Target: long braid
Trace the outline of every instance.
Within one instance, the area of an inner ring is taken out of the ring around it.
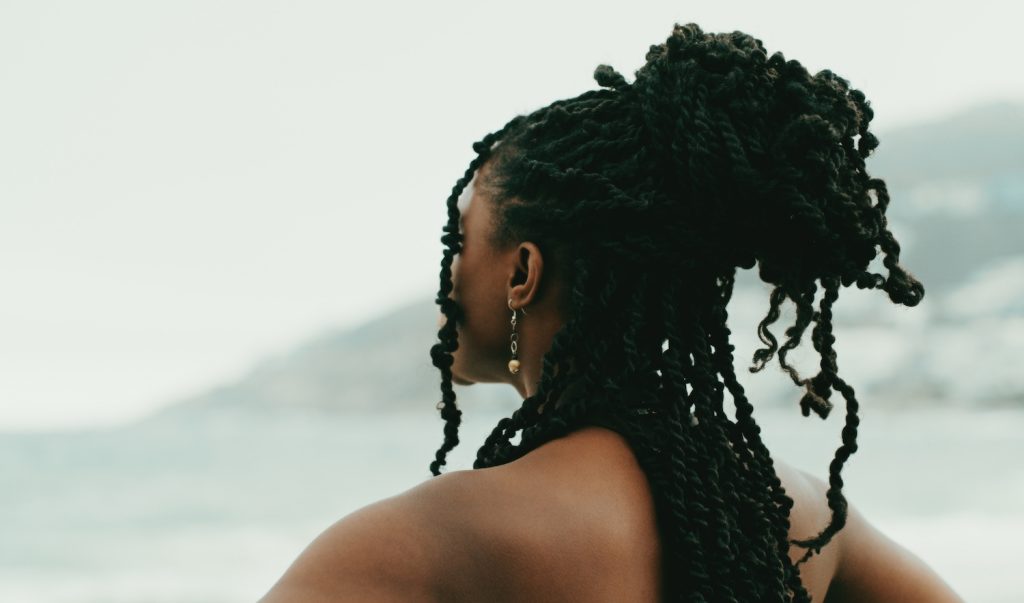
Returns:
[[[839,377],[832,330],[832,307],[842,286],[883,289],[894,302],[910,306],[921,300],[924,287],[899,265],[899,245],[888,229],[885,215],[890,199],[883,181],[867,176],[864,160],[879,143],[867,127],[874,114],[862,93],[828,70],[811,76],[800,63],[765,51],[760,41],[740,32],[709,34],[692,24],[676,26],[665,44],[652,46],[632,85],[607,65],[598,66],[594,76],[602,87],[518,117],[474,145],[477,155],[449,198],[438,302],[447,320],[430,355],[440,370],[445,439],[430,469],[436,474],[458,439],[459,413],[451,386],[451,354],[457,347],[455,323],[461,312],[451,297],[451,260],[459,251],[457,198],[485,160],[497,220],[494,245],[531,240],[567,270],[566,320],[544,355],[539,382],[517,411],[499,421],[478,451],[474,468],[489,467],[509,462],[600,417],[626,437],[651,485],[662,543],[666,601],[810,601],[798,567],[832,539],[847,520],[841,469],[857,448],[858,404],[852,387]],[[761,279],[772,286],[767,313],[756,329],[764,347],[754,353],[752,371],[762,370],[773,358],[805,392],[799,407],[827,418],[833,389],[847,403],[842,442],[830,464],[827,500],[833,517],[815,538],[789,541],[791,499],[785,492],[735,369],[727,311],[738,269],[756,266]],[[811,341],[822,362],[814,378],[802,378],[787,359],[812,325]],[[789,299],[797,314],[781,345],[771,330]],[[886,276],[867,270],[881,249]],[[791,544],[808,549],[796,564],[788,557]],[[732,400],[736,416],[730,417],[725,396]]]
[[[734,441],[737,450],[745,449],[754,460],[749,466],[758,474],[758,487],[770,489],[773,506],[755,509],[759,523],[768,523],[767,529],[772,530],[778,547],[777,554],[781,557],[788,555],[789,512],[793,505],[792,499],[788,497],[774,469],[774,462],[769,451],[760,437],[761,428],[753,420],[754,409],[746,396],[743,386],[739,382],[734,368],[733,345],[729,342],[730,331],[727,325],[728,318],[727,305],[731,297],[735,280],[734,273],[722,279],[722,300],[711,310],[714,316],[712,338],[718,364],[722,370],[722,375],[736,407],[737,428],[746,445]],[[784,565],[784,586],[794,593],[802,593],[799,570]]]
[[[807,382],[808,391],[801,401],[802,412],[806,417],[812,409],[825,419],[831,407],[828,399],[831,388],[838,389],[845,399],[847,412],[844,426],[841,433],[842,444],[836,451],[829,469],[829,488],[826,495],[832,515],[829,523],[818,536],[794,542],[808,550],[798,563],[806,561],[823,546],[845,525],[847,504],[842,492],[843,481],[841,475],[842,466],[858,448],[856,440],[859,421],[857,414],[859,406],[853,389],[838,376],[837,356],[832,346],[835,340],[831,332],[831,307],[838,297],[839,283],[836,279],[826,279],[824,285],[825,294],[820,304],[818,322],[812,336],[815,348],[821,355],[821,369],[818,375]]]
[[[429,467],[432,475],[440,475],[440,469],[446,462],[447,455],[459,442],[458,433],[462,414],[456,405],[456,395],[453,389],[451,367],[453,363],[453,353],[457,348],[457,322],[462,319],[461,307],[450,297],[453,289],[451,268],[456,254],[461,251],[462,236],[459,231],[460,214],[457,201],[465,188],[473,178],[476,171],[488,157],[491,147],[507,130],[523,121],[522,116],[516,116],[499,131],[489,134],[472,146],[477,155],[470,163],[464,174],[456,183],[446,202],[447,218],[441,241],[445,246],[441,262],[439,293],[435,300],[446,320],[437,333],[439,341],[430,348],[431,363],[441,371],[441,398],[437,405],[444,423],[444,439]]]

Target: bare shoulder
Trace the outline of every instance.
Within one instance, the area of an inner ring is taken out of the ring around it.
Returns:
[[[928,601],[936,603],[963,603],[962,599],[930,566],[909,550],[886,535],[869,522],[855,505],[849,504],[847,523],[837,536],[840,548],[840,562],[833,582],[828,592],[827,603],[905,601]]]
[[[267,603],[355,600],[373,602],[407,601],[430,602],[444,599],[444,585],[438,579],[438,570],[445,565],[444,556],[453,548],[450,541],[458,538],[453,517],[471,490],[469,473],[458,472],[432,479],[410,490],[367,506],[337,521],[310,543],[261,601]]]
[[[848,501],[846,524],[822,551],[802,566],[801,575],[809,590],[826,593],[825,603],[908,601],[931,601],[939,603],[954,603],[963,601],[935,572],[914,554],[882,533],[868,521],[852,501]],[[794,508],[791,514],[791,538],[808,538],[820,532],[830,520],[831,512],[826,503],[827,483],[817,477],[776,460],[776,470],[788,493],[794,500]],[[793,546],[789,552],[795,562],[806,550]]]
[[[263,602],[356,600],[372,602],[401,601],[496,601],[623,600],[646,592],[648,601],[657,598],[651,590],[658,559],[653,513],[644,514],[649,495],[632,483],[644,476],[637,466],[632,474],[626,457],[607,433],[573,435],[550,443],[513,463],[490,469],[451,472],[429,480],[411,490],[363,508],[330,526],[307,547],[264,598]],[[598,452],[613,465],[601,472],[596,461],[586,461],[586,452]]]

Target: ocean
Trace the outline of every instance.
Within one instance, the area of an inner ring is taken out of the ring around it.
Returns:
[[[267,591],[296,556],[321,531],[342,516],[366,504],[406,489],[428,478],[427,466],[441,437],[441,422],[431,411],[376,414],[322,415],[193,414],[112,429],[72,433],[0,434],[0,601],[7,603],[182,603],[254,601]],[[895,411],[865,406],[861,414],[860,447],[843,472],[847,496],[877,527],[931,564],[966,600],[978,603],[1024,602],[1024,579],[1018,567],[1024,548],[1024,411],[935,408]],[[774,456],[824,478],[843,424],[840,406],[826,422],[793,409],[759,409],[755,415]],[[452,456],[450,468],[469,469],[477,446],[500,415],[493,409],[467,409],[461,444]]]

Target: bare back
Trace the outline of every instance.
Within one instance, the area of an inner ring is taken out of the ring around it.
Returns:
[[[617,601],[659,601],[658,585],[662,571],[652,499],[647,479],[624,438],[614,431],[600,427],[587,427],[543,446],[509,466],[509,479],[526,484],[544,474],[542,485],[555,500],[573,501],[575,512],[566,508],[547,516],[549,530],[561,522],[573,522],[572,516],[591,517],[586,537],[568,546],[557,545],[559,552],[547,555],[560,572],[577,572],[579,560],[572,551],[602,549],[607,555],[600,565],[617,568],[615,572],[593,576],[586,590],[563,594],[566,600]],[[850,503],[845,527],[821,550],[800,566],[801,579],[812,601],[830,603],[899,601],[962,602],[961,598],[922,560],[877,530]],[[826,502],[827,483],[775,458],[774,465],[782,485],[795,504],[790,513],[789,540],[802,540],[816,536],[830,521],[832,513]],[[794,563],[806,553],[806,549],[793,545],[788,554]],[[551,539],[538,545],[534,553],[543,556],[542,547],[551,545]],[[611,531],[601,526],[617,525]]]
[[[579,544],[583,550],[603,550],[610,558],[598,565],[617,568],[613,573],[594,576],[589,583],[590,593],[572,592],[572,598],[601,601],[659,601],[658,587],[662,570],[653,502],[646,477],[625,440],[615,432],[601,427],[588,427],[546,445],[509,466],[512,479],[521,479],[525,483],[542,483],[551,496],[573,502],[562,512],[547,515],[550,531],[574,514],[590,518],[590,536],[583,535]],[[790,540],[815,536],[827,523],[831,514],[825,502],[823,482],[814,483],[805,474],[776,459],[777,472],[787,493],[795,501],[790,516]],[[823,601],[838,564],[837,547],[831,544],[801,566],[801,578],[813,601]],[[578,571],[577,560],[571,552],[561,551],[550,561],[560,566],[559,572]],[[793,545],[789,556],[795,563],[807,550]],[[616,548],[608,548],[606,540],[614,540]],[[551,546],[539,541],[538,547]]]
[[[547,443],[516,461],[494,468],[446,473],[404,493],[364,508],[332,525],[309,546],[263,599],[263,603],[353,600],[382,603],[387,602],[531,601],[655,602],[661,600],[662,558],[652,496],[646,477],[625,439],[612,430],[592,425]],[[923,562],[873,528],[851,504],[846,526],[823,550],[801,566],[801,577],[812,601],[829,603],[903,601],[961,602],[960,598]],[[825,502],[826,484],[776,460],[776,471],[793,503],[789,539],[806,539],[819,533],[832,515]],[[789,557],[795,562],[806,550],[792,546]]]

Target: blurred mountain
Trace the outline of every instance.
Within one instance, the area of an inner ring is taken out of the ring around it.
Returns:
[[[894,233],[903,246],[902,262],[924,282],[928,294],[947,293],[986,265],[1007,257],[1024,254],[1024,103],[997,102],[974,107],[943,120],[910,126],[879,133],[880,145],[867,161],[868,173],[887,182],[892,202],[888,213]]]
[[[295,410],[300,411],[341,410],[361,412],[402,408],[433,408],[440,399],[440,372],[431,364],[429,350],[436,340],[439,309],[429,297],[388,312],[352,329],[330,331],[289,352],[263,361],[237,382],[224,385],[166,408],[161,414],[190,414],[196,411],[244,411]],[[458,389],[459,401],[479,405],[510,404],[519,399],[512,387],[487,384]]]
[[[983,184],[997,184],[1006,176],[1020,177],[1024,166],[1024,103],[1000,101],[975,106],[943,119],[901,127],[876,133],[880,140],[880,144],[868,161],[869,172],[876,173],[894,187],[904,189],[920,184],[941,181],[957,181]]]
[[[926,286],[926,298],[918,308],[895,307],[880,291],[845,290],[836,307],[836,332],[841,371],[862,396],[888,400],[892,404],[942,400],[958,404],[1024,404],[1024,371],[1017,360],[1024,357],[1024,104],[997,103],[976,107],[943,120],[880,133],[881,146],[868,161],[868,172],[887,181],[892,199],[890,225],[903,246],[902,261]],[[439,372],[430,364],[429,349],[436,339],[437,307],[427,298],[389,312],[354,329],[330,331],[294,350],[260,363],[244,378],[173,405],[161,414],[189,415],[210,410],[255,411],[329,410],[366,411],[401,408],[432,408],[439,398]],[[767,290],[750,272],[741,278],[730,313],[736,338],[738,363],[749,357],[756,344],[753,330],[767,308]],[[785,377],[765,374],[743,377],[753,397],[764,403],[794,402],[799,396]],[[510,386],[476,385],[456,388],[461,403],[517,406],[518,396]],[[794,358],[804,354],[813,368],[813,355],[799,348]]]

